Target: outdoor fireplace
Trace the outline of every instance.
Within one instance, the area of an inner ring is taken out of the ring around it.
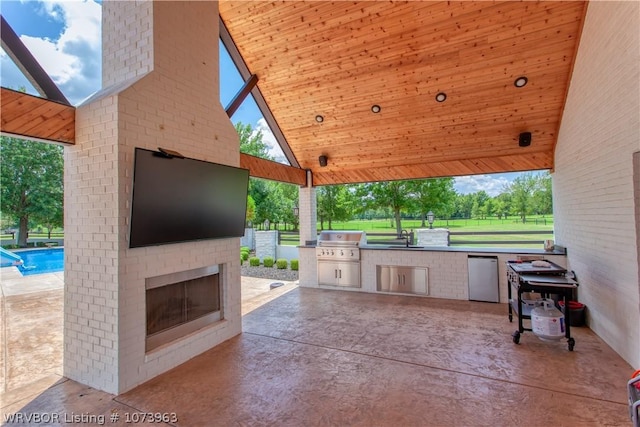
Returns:
[[[146,331],[146,352],[185,336],[203,327],[221,320],[223,317],[220,267],[216,265],[160,276],[145,279]]]

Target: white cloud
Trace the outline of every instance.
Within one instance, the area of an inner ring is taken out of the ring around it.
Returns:
[[[21,40],[72,104],[76,104],[101,88],[101,21],[102,9],[101,5],[92,1],[48,1],[43,3],[44,13],[61,22],[62,31],[58,40],[21,35]]]
[[[454,181],[454,187],[457,192],[461,194],[468,194],[483,191],[493,197],[498,195],[504,191],[505,187],[511,183],[513,179],[511,175],[515,176],[518,174],[499,174],[495,175],[479,175],[456,177]]]
[[[255,135],[258,132],[262,132],[262,140],[269,148],[269,155],[276,161],[280,163],[289,164],[283,152],[278,143],[276,138],[272,132],[265,119],[259,119],[253,131]]]

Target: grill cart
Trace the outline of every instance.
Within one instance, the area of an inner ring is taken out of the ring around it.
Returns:
[[[540,293],[543,298],[547,298],[553,293],[563,298],[565,307],[569,307],[569,302],[573,300],[573,294],[578,284],[573,278],[567,277],[567,270],[549,261],[540,260],[534,261],[507,261],[508,296],[509,300],[509,321],[512,322],[514,313],[517,317],[518,323],[518,329],[512,335],[513,342],[517,345],[520,341],[521,334],[526,331],[532,331],[532,328],[525,328],[523,320],[531,318],[532,303],[523,299],[523,293],[533,292]],[[570,333],[571,313],[567,308],[564,315],[565,331],[569,352],[574,350],[575,342]]]

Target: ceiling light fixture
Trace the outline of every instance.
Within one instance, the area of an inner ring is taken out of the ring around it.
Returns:
[[[381,107],[379,105],[375,104],[373,106],[372,104],[371,111],[374,113],[379,113],[381,111]]]
[[[447,96],[444,92],[441,92],[437,94],[435,98],[437,102],[444,102],[446,100]]]
[[[323,167],[327,166],[328,158],[326,155],[323,155],[319,156],[319,163],[321,167]]]
[[[528,78],[524,76],[520,76],[522,77],[518,77],[514,82],[514,86],[518,88],[524,87],[528,82]]]
[[[321,123],[324,121],[324,117],[321,115],[316,115],[315,118],[316,122]]]

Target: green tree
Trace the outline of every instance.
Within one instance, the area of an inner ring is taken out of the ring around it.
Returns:
[[[421,216],[421,226],[426,228],[426,216],[429,210],[442,217],[447,216],[451,213],[453,200],[455,196],[454,183],[454,178],[437,178],[435,179],[429,179],[409,181],[409,187],[410,191],[414,196],[415,205]]]
[[[401,220],[401,212],[409,210],[412,207],[414,199],[411,189],[410,181],[386,181],[384,182],[378,182],[369,184],[365,184],[362,188],[365,196],[364,200],[370,207],[389,208],[393,214],[395,221],[397,235],[401,236],[402,229]]]
[[[255,212],[256,208],[254,199],[253,198],[249,193],[247,196],[247,204],[246,217],[245,219],[246,223],[253,222],[255,218]]]
[[[531,212],[533,203],[532,202],[532,196],[537,184],[537,179],[535,175],[531,173],[527,173],[521,175],[514,179],[512,183],[508,187],[508,189],[512,199],[512,212],[517,215],[519,215],[522,222],[526,223],[526,216]]]
[[[498,219],[507,218],[508,214],[511,209],[511,196],[508,192],[503,192],[494,198],[494,213]]]
[[[261,131],[255,132],[250,124],[244,124],[240,122],[236,122],[235,128],[240,138],[240,152],[264,159],[273,160],[273,157],[269,155],[269,146],[262,140],[263,136]]]
[[[474,195],[470,194],[465,194],[463,195],[459,195],[455,198],[454,205],[455,205],[454,214],[456,217],[463,218],[471,218],[473,209],[474,201]]]
[[[472,210],[472,216],[478,218],[485,218],[487,209],[486,205],[490,199],[490,196],[483,190],[477,192],[472,194],[473,201]]]
[[[255,210],[254,223],[261,224],[268,220],[270,224],[269,229],[273,225],[284,223],[285,229],[287,224],[291,224],[296,228],[299,220],[294,214],[294,206],[296,206],[298,199],[298,187],[292,184],[282,183],[263,179],[251,178],[249,188],[249,194],[255,202]]]
[[[536,186],[533,193],[533,209],[536,214],[552,214],[553,210],[552,191],[552,180],[549,172],[544,172],[536,175]]]
[[[328,229],[332,230],[332,221],[346,221],[352,218],[353,210],[353,196],[348,185],[329,185],[320,187],[317,189],[317,214],[319,218],[322,230],[324,227],[324,222],[328,221]]]
[[[33,221],[37,221],[49,229],[49,236],[52,228],[63,226],[63,148],[57,145],[24,140],[2,136],[0,140],[0,210],[4,216],[8,216],[19,224],[18,245],[26,248],[29,227]]]
[[[252,207],[252,216],[249,218],[249,208],[247,212],[247,221],[261,224],[268,219],[271,223],[275,223],[277,203],[274,203],[274,197],[269,194],[274,189],[270,186],[269,181],[254,178],[250,178],[249,185],[249,197],[253,202],[253,206],[248,199],[248,208]],[[235,128],[240,140],[240,152],[264,159],[272,160],[268,153],[270,148],[263,141],[261,131],[255,132],[251,125],[237,122]]]

